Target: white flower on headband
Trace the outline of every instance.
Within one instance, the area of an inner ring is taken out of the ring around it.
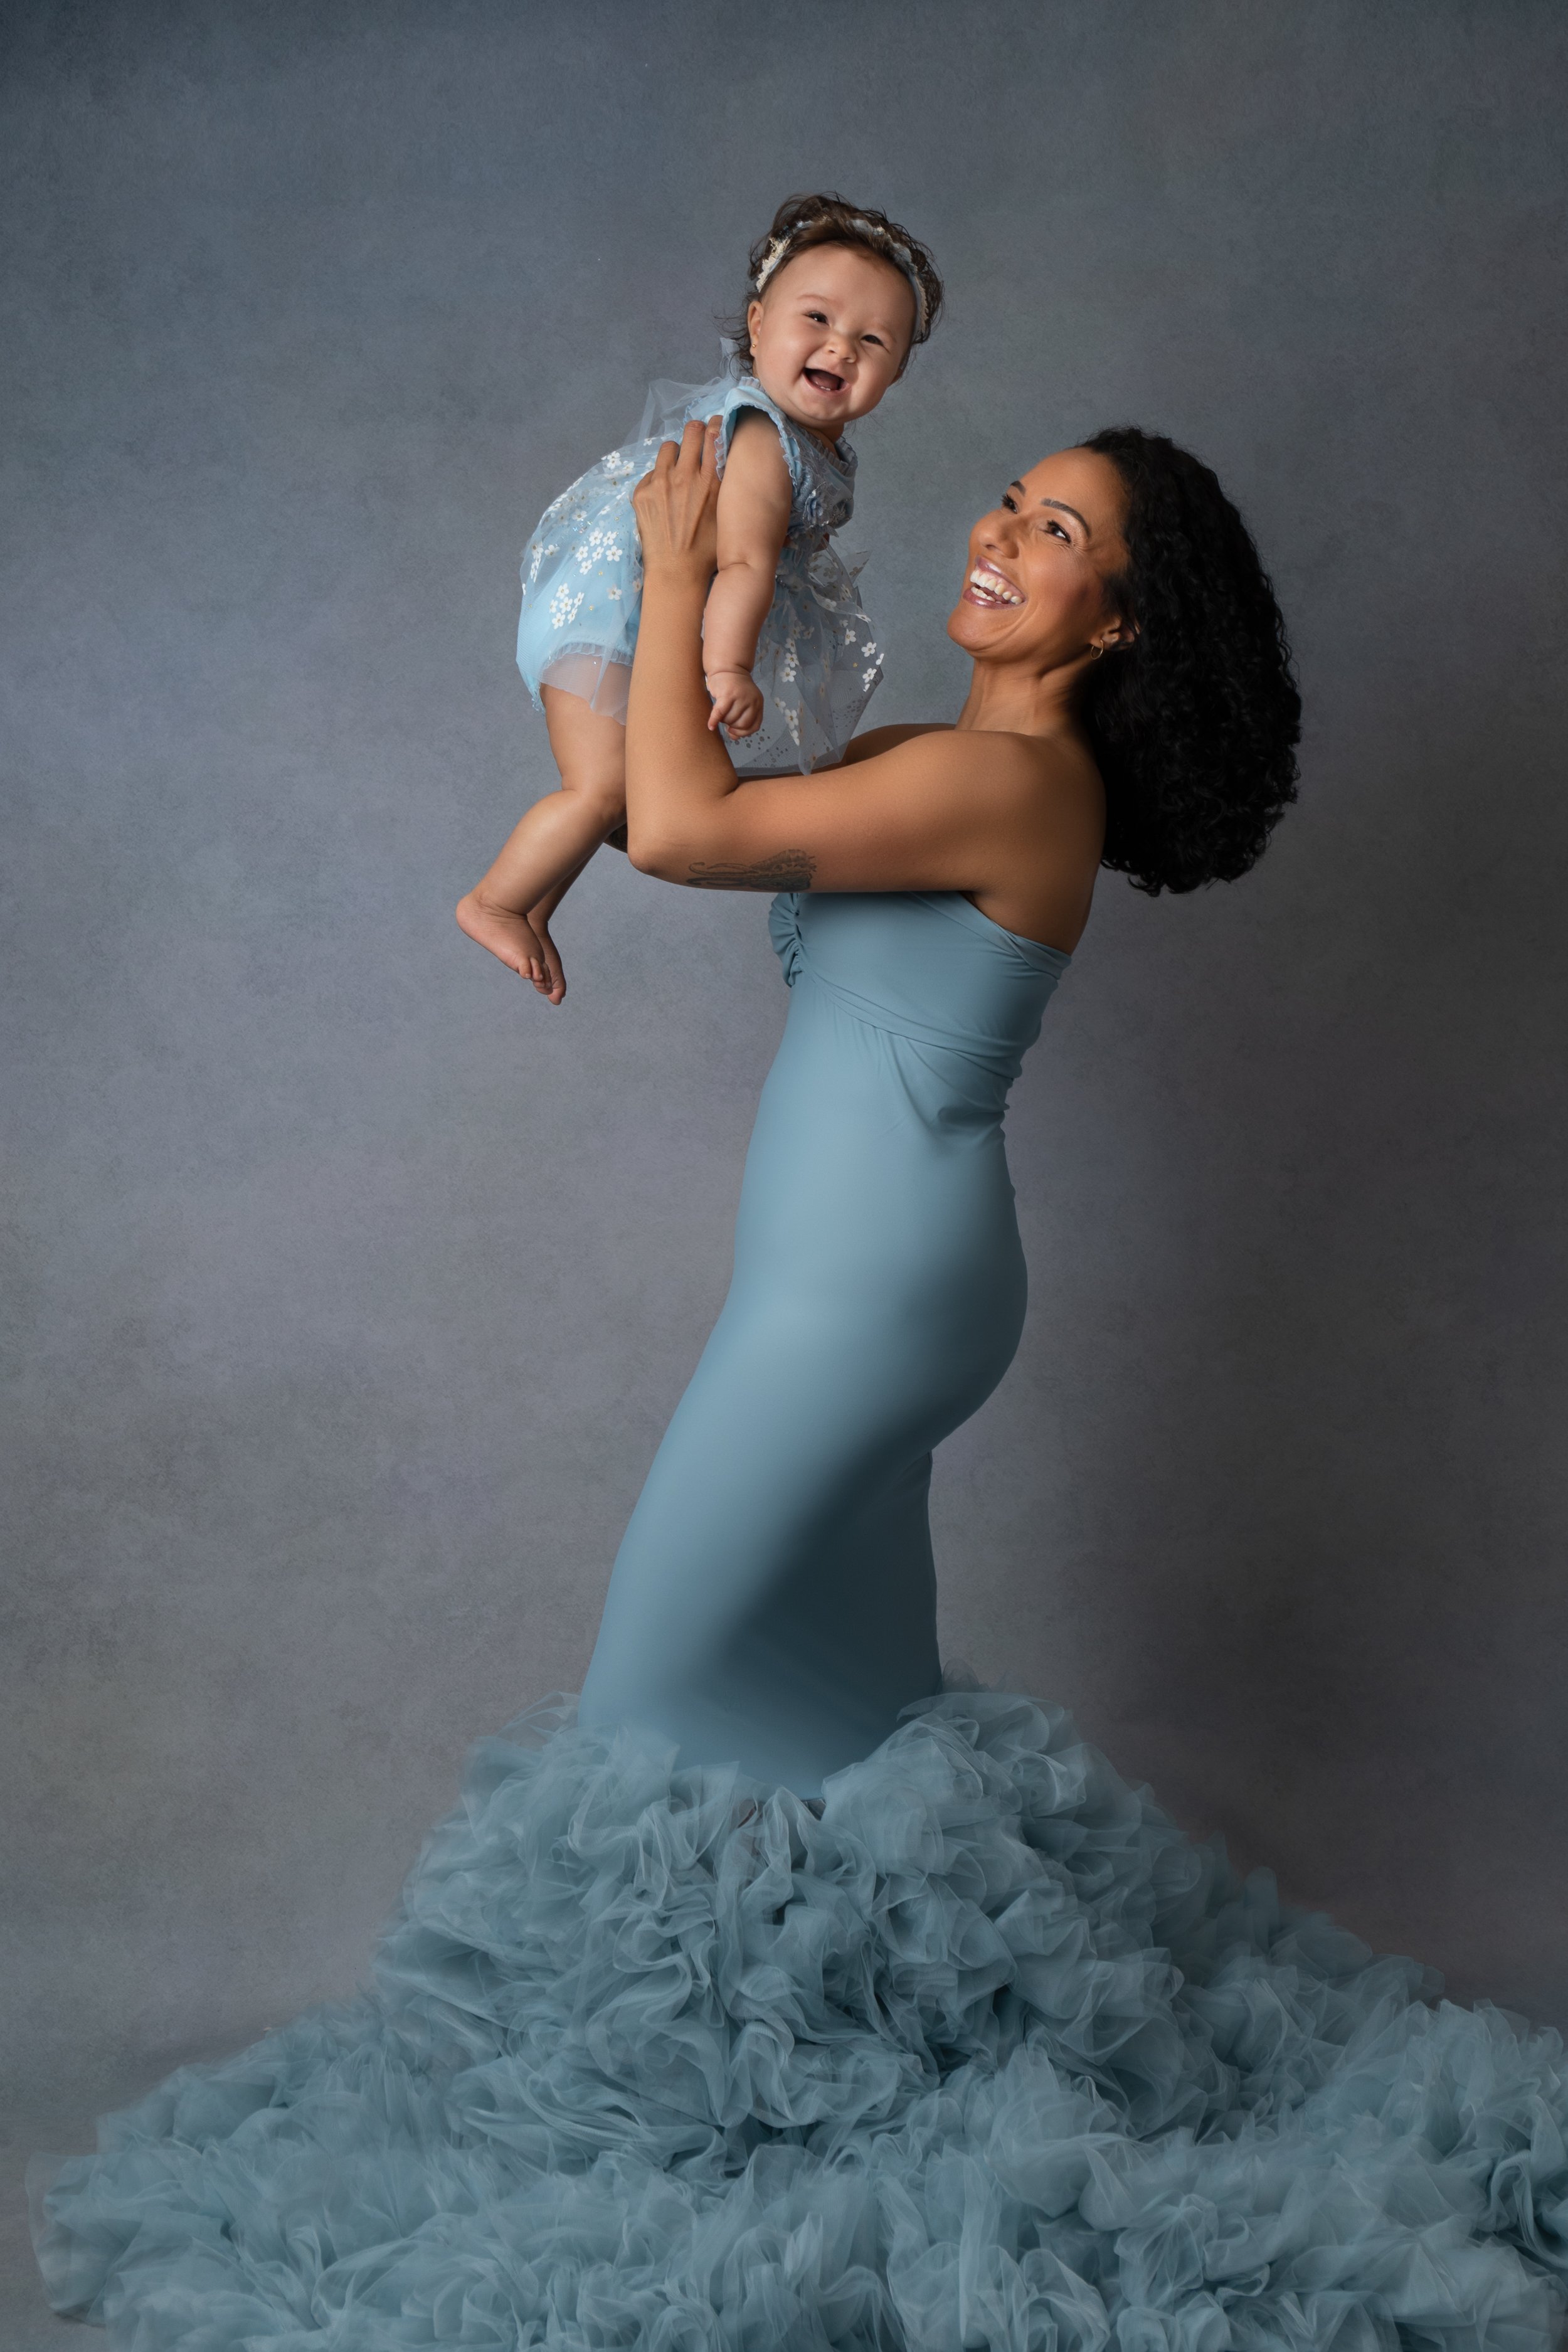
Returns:
[[[757,271],[753,281],[756,290],[760,295],[769,277],[783,259],[789,247],[790,238],[787,235],[772,238],[763,260]]]
[[[851,225],[865,233],[874,250],[905,275],[913,294],[916,310],[916,341],[929,331],[927,297],[909,247],[864,216],[853,215]],[[795,230],[772,238],[752,282],[757,295],[761,295],[769,278],[789,253],[795,236],[806,228],[817,226],[816,222],[800,222]]]

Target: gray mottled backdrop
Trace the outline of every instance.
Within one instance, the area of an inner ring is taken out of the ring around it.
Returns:
[[[16,1315],[5,1597],[14,2137],[71,2146],[92,2111],[353,1981],[469,1739],[583,1671],[617,1534],[723,1291],[742,1145],[784,1007],[758,900],[676,893],[603,856],[561,921],[572,992],[552,1013],[458,936],[450,908],[552,771],[512,663],[517,553],[542,503],[636,420],[647,377],[710,373],[749,243],[786,191],[822,184],[886,206],[933,243],[952,294],[939,337],[859,436],[867,596],[894,646],[878,718],[951,714],[962,667],[942,635],[967,523],[1015,470],[1098,424],[1132,417],[1211,459],[1255,526],[1291,621],[1309,711],[1302,798],[1259,871],[1237,887],[1152,904],[1110,877],[1011,1121],[1034,1303],[1016,1369],[941,1458],[936,1509],[948,1645],[982,1673],[1067,1702],[1127,1771],[1377,1942],[1436,1961],[1454,1987],[1568,2023],[1563,1680],[1568,1640],[1568,1303],[1562,289],[1568,25],[1554,0],[1232,5],[1217,0],[805,0],[774,10],[710,0],[13,5],[5,19],[5,691]]]

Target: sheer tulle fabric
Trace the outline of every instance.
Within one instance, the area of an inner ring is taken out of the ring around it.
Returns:
[[[1266,1874],[1240,1884],[1215,1846],[1194,1846],[1077,1736],[1064,1713],[999,1693],[947,1689],[810,1801],[725,1769],[684,1769],[645,1737],[580,1730],[567,1701],[533,1709],[472,1752],[461,1805],[428,1843],[361,1997],[311,2012],[228,2063],[186,2069],[100,2130],[100,2153],[33,2167],[39,2254],[56,2308],[107,2322],[117,2352],[386,2352],[401,2347],[512,2352],[518,2347],[1004,2347],[1016,2352],[1226,2352],[1226,2347],[1462,2346],[1532,2352],[1553,2340],[1568,2269],[1568,2073],[1557,2035],[1437,2000],[1430,1974],[1279,1904]]]
[[[738,770],[748,774],[811,770],[840,761],[881,676],[880,651],[856,584],[864,557],[842,557],[830,540],[852,517],[856,458],[847,441],[829,448],[779,409],[753,379],[727,373],[700,386],[661,380],[651,385],[637,432],[626,444],[606,454],[549,505],[523,551],[517,660],[537,707],[546,684],[564,689],[624,724],[640,614],[643,569],[631,495],[665,439],[679,439],[688,419],[721,416],[721,469],[740,417],[751,410],[769,417],[777,433],[792,485],[791,514],[771,606],[761,625],[752,675],[765,701],[759,731],[729,745]]]

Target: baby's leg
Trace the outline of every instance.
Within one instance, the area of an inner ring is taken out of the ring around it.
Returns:
[[[456,914],[462,929],[553,1003],[560,1003],[566,985],[547,925],[553,908],[606,836],[623,824],[625,810],[625,729],[617,720],[596,711],[576,695],[547,686],[542,689],[552,747],[562,779],[561,791],[545,795],[523,815],[487,875],[458,904]]]

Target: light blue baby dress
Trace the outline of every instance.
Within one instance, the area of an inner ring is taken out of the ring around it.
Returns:
[[[728,373],[699,387],[660,380],[652,385],[637,436],[601,458],[547,507],[523,553],[517,664],[538,708],[543,683],[561,687],[624,722],[640,610],[642,562],[630,496],[655,460],[659,441],[679,438],[687,419],[721,415],[721,473],[740,416],[752,408],[770,417],[777,430],[792,484],[791,512],[772,606],[762,625],[752,676],[765,700],[759,732],[730,743],[740,772],[813,769],[839,760],[881,675],[878,644],[855,584],[861,559],[844,561],[828,539],[851,518],[856,457],[843,438],[831,448],[784,414],[753,378]]]

